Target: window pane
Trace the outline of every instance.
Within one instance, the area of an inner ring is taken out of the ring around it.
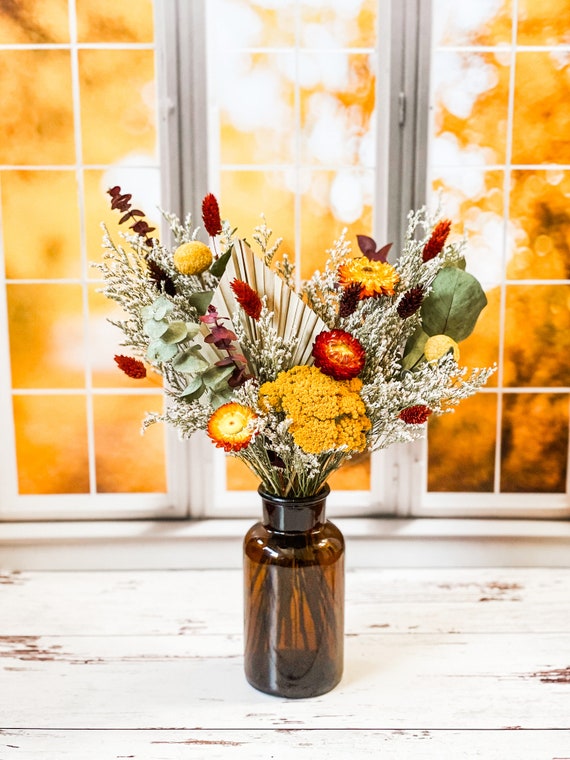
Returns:
[[[549,163],[570,164],[570,145],[568,138],[570,127],[570,108],[568,102],[568,88],[570,80],[570,64],[567,53],[559,54],[554,50],[547,52],[524,51],[517,53],[513,137],[513,163],[532,164]]]
[[[15,2],[3,2],[0,6],[0,44],[60,43],[69,42],[68,0],[19,0]]]
[[[84,387],[85,381],[84,372],[85,350],[83,322],[83,296],[81,287],[77,285],[9,285],[7,291],[10,328],[10,345],[13,388],[73,388]]]
[[[6,271],[7,279],[47,279],[79,277],[81,272],[81,261],[77,254],[80,249],[80,222],[78,210],[77,183],[75,171],[35,171],[27,170],[15,172],[5,171],[0,174],[0,180]]]
[[[534,0],[518,0],[518,19],[517,40],[519,45],[543,45],[550,46],[558,44],[568,44],[568,31],[570,23],[570,9],[567,2],[561,2],[557,0],[543,0],[539,3]]]
[[[569,398],[567,394],[508,394],[504,400],[504,420],[502,444],[502,468],[501,489],[506,492],[564,493],[566,489],[568,436],[569,419],[568,414]]]
[[[507,288],[505,334],[505,385],[524,387],[541,387],[570,386],[570,285],[558,286],[536,285],[532,286],[511,286]]]
[[[358,0],[348,3],[332,3],[328,0],[312,0],[308,2],[301,2],[300,7],[302,30],[301,34],[302,44],[307,47],[321,48],[346,47],[371,47],[375,46],[377,6],[376,0]]]
[[[118,3],[114,0],[75,0],[76,8],[78,41],[83,42],[152,42],[154,34],[153,25],[153,5],[152,0],[131,0],[127,3]]]
[[[456,0],[432,0],[433,8],[434,38],[434,45],[456,46],[461,45],[504,45],[510,43],[512,34],[512,0],[471,0],[458,4]]]
[[[432,163],[436,166],[475,166],[504,163],[506,152],[508,105],[509,57],[502,53],[459,52],[439,51],[434,54],[432,73],[433,84],[434,118],[432,144]]]
[[[131,49],[127,50],[79,50],[79,65],[83,159],[85,163],[108,164],[122,159],[126,156],[135,154],[140,165],[156,163],[157,148],[156,141],[154,66],[154,55],[152,51]]]
[[[508,263],[507,276],[511,279],[570,279],[570,211],[568,201],[570,194],[570,172],[553,169],[548,171],[513,171],[511,182],[510,204],[512,224],[511,239],[512,255]]]
[[[83,395],[28,395],[15,397],[13,402],[16,436],[19,494],[89,493],[89,467],[87,445],[86,400]]]
[[[2,105],[0,112],[0,164],[27,165],[74,164],[75,158],[74,129],[71,84],[71,64],[69,50],[0,50],[0,101]]]
[[[481,393],[466,400],[451,414],[430,418],[429,426],[428,490],[439,492],[492,492],[494,487],[496,422],[497,402],[495,394]]]
[[[154,425],[141,436],[142,419],[151,411],[162,412],[162,396],[143,396],[103,395],[94,397],[95,456],[97,488],[97,492],[162,492],[166,491],[164,449],[164,429],[162,425]]]

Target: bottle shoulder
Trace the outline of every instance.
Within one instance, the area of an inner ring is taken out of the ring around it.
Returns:
[[[343,556],[345,547],[343,535],[335,524],[327,521],[316,529],[303,533],[284,533],[268,530],[260,521],[251,527],[244,538],[244,553],[250,560],[260,562],[267,562],[275,564],[288,563],[294,557],[297,561],[318,564],[333,564]]]

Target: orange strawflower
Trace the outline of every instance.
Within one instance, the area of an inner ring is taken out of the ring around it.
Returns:
[[[338,273],[340,284],[346,287],[356,283],[361,286],[359,297],[362,299],[384,295],[394,295],[394,289],[399,280],[399,275],[393,266],[389,262],[375,261],[364,256],[347,260],[339,266]]]
[[[425,245],[423,250],[422,257],[423,262],[426,262],[432,259],[442,251],[451,229],[451,220],[442,220],[435,225],[430,238]]]
[[[229,284],[236,297],[236,300],[248,316],[257,321],[261,315],[262,303],[260,298],[256,291],[251,288],[247,282],[235,279]]]
[[[221,406],[211,415],[207,427],[207,432],[218,448],[222,448],[227,452],[238,452],[249,444],[253,436],[252,424],[257,416],[251,408],[236,402],[230,402]]]
[[[349,380],[356,377],[363,369],[365,362],[365,351],[360,342],[349,333],[341,329],[334,329],[330,331],[323,331],[316,338],[312,351],[315,365],[325,374],[337,380]]]

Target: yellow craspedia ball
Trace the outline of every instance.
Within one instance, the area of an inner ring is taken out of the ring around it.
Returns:
[[[453,351],[453,358],[458,362],[460,354],[458,344],[451,338],[444,334],[439,334],[434,336],[429,337],[424,347],[424,354],[427,361],[430,362],[437,361],[445,355],[451,350]]]
[[[180,273],[187,275],[198,275],[202,273],[211,266],[213,259],[212,253],[209,247],[205,244],[199,241],[193,241],[180,245],[176,250],[173,257],[174,264]]]

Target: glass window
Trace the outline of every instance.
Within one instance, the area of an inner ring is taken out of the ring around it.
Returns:
[[[14,453],[2,461],[2,507],[10,517],[26,516],[28,509],[51,516],[89,516],[109,502],[93,500],[98,495],[122,494],[112,505],[113,514],[139,514],[171,509],[167,492],[164,431],[158,428],[142,438],[139,433],[144,412],[162,409],[162,388],[151,381],[136,386],[117,369],[112,354],[121,352],[118,333],[106,322],[113,309],[98,291],[97,273],[89,264],[101,256],[101,220],[116,230],[117,216],[110,212],[106,190],[116,183],[132,189],[138,203],[156,220],[159,203],[159,176],[153,6],[151,0],[137,0],[122,9],[113,2],[46,0],[41,6],[28,0],[0,8],[0,94],[3,104],[1,116],[0,175],[2,310],[7,316],[8,343],[2,364],[2,418],[14,420],[9,430]],[[57,508],[47,496],[61,495]]]
[[[486,389],[454,414],[430,422],[426,496],[418,512],[462,510],[457,492],[464,492],[464,503],[477,504],[466,492],[480,493],[480,510],[518,510],[521,515],[534,509],[567,512],[569,371],[568,348],[570,325],[567,167],[569,160],[567,92],[570,60],[566,48],[567,4],[499,1],[456,3],[434,0],[431,98],[432,120],[429,138],[430,192],[440,193],[446,213],[454,222],[454,233],[468,237],[467,267],[484,282],[489,302],[474,333],[462,346],[462,362],[473,367],[498,362],[498,373]],[[540,499],[521,501],[521,495],[541,494]]]

